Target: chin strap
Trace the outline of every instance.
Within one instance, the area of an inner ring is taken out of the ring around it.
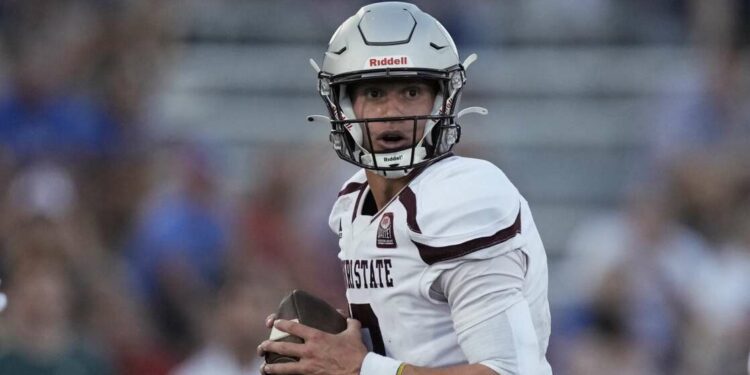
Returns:
[[[412,147],[404,150],[388,153],[366,153],[361,156],[361,160],[363,163],[381,167],[399,167],[398,164],[402,164],[406,162],[410,162],[412,157]],[[424,147],[418,146],[414,148],[414,159],[415,163],[421,162],[426,155],[426,151]],[[409,164],[402,167],[406,169],[413,168]]]

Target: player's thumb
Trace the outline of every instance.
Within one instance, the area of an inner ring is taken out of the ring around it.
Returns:
[[[360,332],[361,327],[361,323],[357,320],[356,319],[348,318],[347,321],[347,327],[345,331],[346,332],[355,332],[359,334]]]

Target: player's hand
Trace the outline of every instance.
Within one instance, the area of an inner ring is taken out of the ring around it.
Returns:
[[[267,374],[337,375],[355,375],[359,374],[362,362],[367,353],[367,349],[362,342],[360,330],[361,324],[357,320],[347,319],[347,329],[339,334],[330,334],[289,320],[276,320],[274,326],[279,330],[304,339],[304,344],[299,344],[266,340],[259,347],[260,352],[270,351],[300,358],[299,362],[271,364],[265,364],[262,369],[262,373]]]
[[[269,330],[273,328],[274,323],[278,317],[275,313],[271,313],[266,317],[265,321],[265,325]],[[257,355],[260,357],[264,357],[266,353],[264,349],[263,351],[261,344],[257,348]],[[336,309],[338,313],[342,315],[343,317],[348,319],[349,317],[348,311],[341,309]],[[265,365],[265,361],[261,366],[260,370],[261,374],[265,374],[263,368]]]
[[[265,324],[266,328],[271,329],[273,328],[273,324],[276,319],[276,315],[277,314],[273,313],[269,315],[268,315],[265,320]],[[348,319],[349,317],[348,311],[341,309],[336,309],[338,313],[342,315],[343,317]],[[265,356],[265,351],[261,349],[261,348],[260,344],[257,349],[257,354],[260,358]],[[0,307],[0,311],[2,310]]]
[[[276,314],[272,312],[265,320],[265,324],[266,328],[271,329],[273,328],[274,321],[276,320]],[[257,348],[257,354],[260,358],[265,356],[265,351],[261,348],[260,344]]]
[[[275,313],[271,313],[265,320],[265,324],[268,329],[272,329],[273,328],[273,324],[276,319],[276,315]]]

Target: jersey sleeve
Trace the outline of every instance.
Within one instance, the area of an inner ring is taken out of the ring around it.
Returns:
[[[463,262],[458,266],[441,274],[436,286],[451,308],[451,315],[460,345],[470,363],[480,363],[503,375],[538,374],[542,350],[537,337],[528,304],[523,295],[524,280],[528,267],[526,254],[519,249],[498,257],[482,260]]]
[[[468,163],[456,163],[449,168],[443,168],[438,173],[427,176],[415,187],[416,191],[405,191],[401,200],[411,213],[407,215],[411,239],[418,249],[421,257],[428,265],[464,257],[483,257],[478,251],[491,247],[495,248],[493,256],[500,252],[510,251],[521,246],[521,209],[522,197],[502,171],[489,162],[473,159]]]

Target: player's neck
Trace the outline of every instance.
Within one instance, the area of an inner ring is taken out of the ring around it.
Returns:
[[[378,210],[382,209],[392,198],[400,192],[403,187],[407,185],[410,179],[408,176],[396,179],[389,179],[377,174],[377,173],[367,170],[366,173],[367,181],[376,203]]]

